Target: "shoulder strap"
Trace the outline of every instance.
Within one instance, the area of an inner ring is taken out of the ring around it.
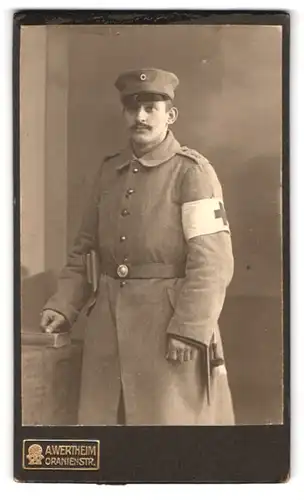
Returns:
[[[201,154],[197,151],[193,149],[191,149],[186,146],[181,146],[180,150],[177,153],[194,161],[196,164],[200,164],[200,165],[209,163],[207,159]]]
[[[103,160],[104,162],[116,157],[119,156],[120,152],[117,152],[113,154],[106,155]]]

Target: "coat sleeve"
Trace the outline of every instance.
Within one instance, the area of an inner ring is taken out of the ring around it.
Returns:
[[[79,313],[86,303],[90,296],[91,288],[87,281],[85,259],[85,255],[91,250],[97,247],[98,223],[98,210],[100,187],[100,180],[101,172],[100,169],[93,183],[93,187],[87,200],[79,230],[75,238],[71,249],[69,252],[66,263],[59,276],[57,286],[57,292],[48,300],[43,309],[51,309],[63,314],[71,325],[76,320]]]
[[[188,340],[205,344],[209,344],[212,336],[216,329],[217,324],[225,299],[226,289],[232,279],[234,263],[229,225],[227,225],[227,230],[223,226],[223,230],[210,228],[207,232],[190,237],[185,235],[187,242],[186,276],[176,299],[174,313],[166,333],[177,335]],[[201,157],[187,169],[182,181],[180,201],[182,210],[185,203],[192,207],[191,202],[199,202],[193,205],[205,206],[202,200],[223,199],[221,186],[213,168],[205,158]],[[215,200],[207,203],[208,207]]]

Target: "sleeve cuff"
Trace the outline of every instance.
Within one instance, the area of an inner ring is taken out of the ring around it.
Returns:
[[[193,342],[201,344],[209,345],[212,338],[213,333],[214,329],[207,329],[209,330],[204,329],[201,325],[189,324],[182,324],[178,323],[174,316],[171,320],[167,329],[167,334],[171,334],[177,336],[186,340],[189,342]]]
[[[50,300],[52,301],[47,302],[43,308],[43,310],[47,310],[47,309],[55,311],[63,315],[66,319],[71,327],[76,320],[79,314],[79,312],[71,306],[67,305],[59,304],[57,302]]]

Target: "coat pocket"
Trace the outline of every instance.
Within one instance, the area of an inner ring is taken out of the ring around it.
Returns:
[[[173,286],[170,286],[166,289],[168,298],[171,305],[173,309],[174,310],[176,306],[184,281],[184,279],[177,279],[177,280]]]
[[[176,302],[176,293],[175,289],[171,288],[167,288],[167,294],[170,304],[174,311],[175,308]]]

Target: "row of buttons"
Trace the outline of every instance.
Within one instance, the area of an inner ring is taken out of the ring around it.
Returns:
[[[135,193],[135,190],[131,188],[129,188],[126,193],[126,198],[128,198],[133,194]],[[125,208],[121,211],[121,215],[124,217],[130,215],[130,211]],[[121,235],[123,236],[120,236],[120,241],[122,242],[126,241],[127,237],[125,235]],[[138,167],[134,167],[132,171],[133,171],[134,174],[137,174],[139,172],[139,168]],[[120,281],[120,287],[124,287],[127,283],[126,281]],[[125,256],[123,260],[123,262],[128,262],[128,257]]]

